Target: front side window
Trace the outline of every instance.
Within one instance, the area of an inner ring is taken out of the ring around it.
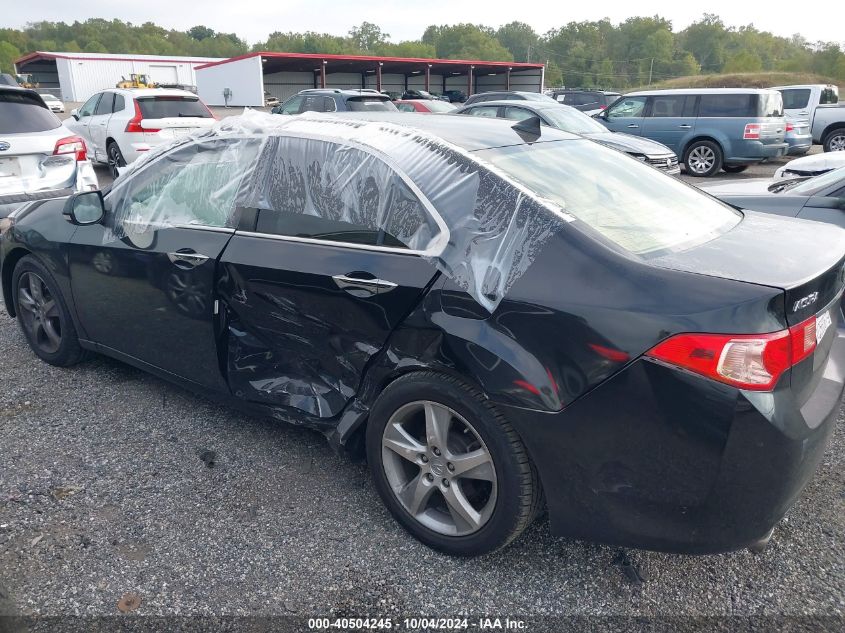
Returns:
[[[780,91],[783,101],[783,107],[786,109],[799,109],[808,107],[811,91],[810,89],[784,89]]]
[[[155,230],[182,225],[212,227],[232,227],[236,225],[235,201],[244,172],[253,164],[260,144],[258,140],[242,139],[235,142],[216,139],[191,144],[160,156],[127,181],[119,183],[106,197],[113,221],[112,231],[118,238],[148,234]]]
[[[607,119],[638,117],[642,117],[646,102],[646,97],[627,97],[616,102],[613,106],[608,109]]]
[[[301,95],[297,95],[286,101],[283,105],[281,109],[281,114],[297,114],[300,112],[300,108],[305,97]]]
[[[548,199],[606,239],[634,254],[653,257],[668,252],[682,250],[715,238],[740,222],[742,216],[735,210],[687,185],[617,152],[585,140],[569,140],[487,149],[475,153],[490,162],[542,198]]]
[[[81,118],[93,115],[102,94],[103,93],[98,93],[90,97],[85,103],[78,111],[79,118]]]
[[[259,209],[257,231],[266,233],[336,242],[405,248],[424,252],[440,237],[441,228],[416,194],[402,177],[378,157],[360,149],[322,140],[279,136],[267,139],[254,171],[243,187],[237,206]]]

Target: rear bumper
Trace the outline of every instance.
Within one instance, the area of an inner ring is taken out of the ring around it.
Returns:
[[[797,135],[790,135],[785,138],[788,148],[787,154],[792,155],[805,154],[812,146],[812,136],[809,134]]]
[[[789,147],[786,142],[769,144],[765,144],[758,141],[744,141],[732,144],[733,154],[725,159],[726,164],[748,164],[771,158],[783,156],[787,153]]]
[[[540,472],[554,534],[631,547],[687,553],[721,552],[745,547],[761,539],[777,524],[813,476],[836,422],[845,383],[845,330],[838,331],[821,379],[809,400],[799,408],[788,384],[769,393],[747,392],[641,358],[560,413],[540,413],[512,407],[500,407],[519,432]]]

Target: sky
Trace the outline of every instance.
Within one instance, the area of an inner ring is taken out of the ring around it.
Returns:
[[[431,24],[478,23],[494,27],[516,20],[528,23],[540,34],[569,22],[609,18],[614,24],[639,15],[659,15],[671,21],[675,31],[681,30],[701,17],[705,11],[719,15],[727,26],[739,26],[752,24],[759,29],[784,36],[800,33],[808,40],[845,42],[842,25],[845,14],[845,3],[841,0],[826,0],[825,19],[812,19],[820,14],[816,11],[802,12],[786,4],[746,2],[735,0],[711,0],[707,3],[655,0],[640,5],[626,0],[605,0],[598,2],[568,3],[550,0],[533,7],[508,0],[404,0],[393,2],[381,0],[202,0],[191,2],[175,0],[144,0],[140,2],[115,2],[111,0],[88,0],[73,2],[66,0],[41,0],[37,2],[22,2],[18,0],[1,0],[0,27],[22,27],[28,22],[44,20],[72,22],[93,17],[120,19],[138,24],[151,21],[163,27],[184,30],[200,23],[217,31],[234,32],[252,44],[265,39],[273,31],[313,31],[345,35],[351,27],[365,21],[376,23],[396,41],[420,38],[426,26]]]

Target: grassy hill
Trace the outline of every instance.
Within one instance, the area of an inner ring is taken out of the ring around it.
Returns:
[[[756,72],[751,73],[717,74],[686,76],[653,83],[649,86],[642,86],[638,89],[716,88],[745,88],[754,87],[761,88],[782,85],[809,84],[837,84],[842,83],[832,78],[810,73],[796,72]]]

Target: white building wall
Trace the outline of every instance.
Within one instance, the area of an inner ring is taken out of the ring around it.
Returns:
[[[113,88],[123,78],[129,79],[130,74],[146,74],[152,78],[157,68],[159,77],[176,77],[175,83],[187,85],[197,85],[195,67],[208,62],[195,62],[164,59],[158,60],[154,59],[144,60],[56,59],[63,96],[71,95],[70,101],[84,101],[94,93],[109,88]]]
[[[226,105],[224,98],[224,91],[227,87],[231,92],[231,97],[227,104],[231,106],[239,106],[262,107],[264,102],[264,86],[261,56],[255,56],[203,68],[196,71],[198,93],[200,97],[206,104],[218,106]]]

